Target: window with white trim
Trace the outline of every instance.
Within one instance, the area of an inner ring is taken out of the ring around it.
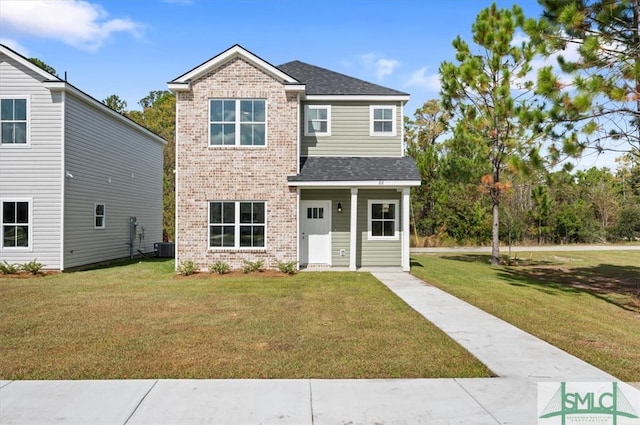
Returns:
[[[1,247],[6,248],[29,248],[31,245],[30,241],[31,213],[31,202],[27,200],[8,200],[0,202],[1,215],[0,216],[0,227],[2,231],[2,243]]]
[[[368,200],[368,239],[373,240],[397,240],[399,237],[399,200]]]
[[[23,146],[28,145],[28,102],[26,98],[2,98],[0,101],[0,144],[4,145]]]
[[[305,123],[304,132],[305,136],[331,136],[331,105],[305,105]]]
[[[104,229],[106,226],[106,211],[105,204],[101,203],[95,203],[94,206],[94,228],[99,229]]]
[[[210,99],[210,111],[209,146],[266,146],[266,101],[257,99]]]
[[[209,248],[264,248],[266,239],[266,203],[255,201],[210,201],[209,206]]]
[[[395,136],[396,132],[396,109],[393,105],[382,106],[370,105],[370,134],[373,136],[381,135],[382,136]]]

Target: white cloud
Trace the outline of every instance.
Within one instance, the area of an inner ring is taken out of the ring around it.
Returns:
[[[379,54],[373,52],[364,54],[358,56],[359,62],[363,65],[366,70],[374,72],[378,81],[382,80],[385,76],[392,75],[396,68],[400,67],[401,63],[395,59],[389,59],[381,57]]]
[[[13,39],[1,38],[0,39],[0,44],[2,44],[6,46],[25,57],[30,57],[31,55],[27,48],[26,48]]]
[[[433,92],[439,92],[441,87],[440,78],[439,73],[433,74],[427,74],[427,67],[425,66],[412,73],[405,84],[405,86],[410,87],[417,87],[421,89]]]
[[[14,32],[59,40],[70,45],[81,49],[93,51],[99,49],[108,37],[115,33],[125,32],[138,37],[144,28],[141,24],[126,18],[109,18],[109,15],[102,6],[82,0],[48,1],[43,0],[3,0],[0,21],[6,32],[8,28]]]
[[[376,61],[375,65],[376,69],[376,75],[378,80],[382,80],[386,75],[391,75],[398,66],[400,66],[400,62],[394,59],[385,59],[381,58]]]

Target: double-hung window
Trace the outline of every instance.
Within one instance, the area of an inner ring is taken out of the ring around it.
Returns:
[[[368,203],[368,239],[373,240],[397,240],[399,237],[399,227],[398,210],[399,202],[396,200],[370,200]]]
[[[331,136],[331,105],[305,105],[305,128],[304,132],[305,136]]]
[[[104,229],[106,226],[106,213],[105,204],[101,203],[95,203],[94,206],[94,228],[99,229]]]
[[[210,99],[210,123],[209,146],[266,146],[266,101],[259,99]]]
[[[250,201],[210,201],[209,206],[209,248],[264,248],[266,236],[266,202]]]
[[[0,144],[5,145],[24,146],[28,144],[28,127],[27,116],[28,102],[26,98],[2,98],[0,101]]]
[[[370,134],[373,136],[381,135],[382,136],[395,136],[396,132],[396,108],[393,106],[376,106],[372,105],[370,108]]]
[[[30,236],[31,216],[30,211],[32,203],[28,200],[9,200],[0,202],[1,215],[0,216],[2,235],[2,248],[30,248]]]

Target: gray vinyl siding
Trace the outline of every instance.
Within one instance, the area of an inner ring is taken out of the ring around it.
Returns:
[[[41,85],[41,77],[19,63],[4,55],[0,55],[0,97],[7,98],[28,97],[28,120],[30,145],[26,147],[4,146],[0,144],[0,199],[10,201],[18,198],[31,199],[31,246],[27,249],[8,248],[0,247],[0,261],[21,264],[36,259],[47,269],[58,269],[60,265],[61,217],[61,201],[62,197],[61,168],[62,106],[60,93],[52,93]]]
[[[333,189],[331,190],[302,190],[301,195],[301,200],[329,200],[332,202],[331,213],[331,265],[334,267],[349,267],[350,239],[350,209],[349,205],[350,199],[350,189]],[[340,213],[337,212],[337,205],[340,201],[344,210]],[[341,257],[340,253],[341,248],[345,250],[345,254]]]
[[[356,258],[356,265],[360,267],[383,266],[401,266],[402,262],[402,248],[401,244],[402,240],[401,234],[402,228],[402,223],[399,219],[402,217],[401,204],[401,193],[394,189],[376,190],[358,190],[358,225],[357,244],[360,248]],[[379,200],[399,200],[398,217],[399,231],[400,237],[396,240],[368,240],[368,200],[372,199]]]
[[[138,225],[133,251],[152,252],[154,242],[162,242],[162,195],[163,187],[162,164],[162,145],[98,108],[71,95],[67,95],[66,108],[66,126],[65,167],[74,177],[66,179],[65,214],[65,268],[74,267],[129,256],[129,216],[137,217]],[[106,209],[104,229],[94,229],[94,203],[103,203]],[[140,241],[141,233],[145,238]]]
[[[368,156],[393,157],[402,155],[402,108],[398,102],[332,102],[308,102],[307,105],[331,105],[331,136],[304,136],[305,119],[304,114],[304,105],[302,106],[301,135],[302,139],[301,148],[301,156]],[[396,136],[370,136],[370,108],[371,104],[380,105],[396,105]]]

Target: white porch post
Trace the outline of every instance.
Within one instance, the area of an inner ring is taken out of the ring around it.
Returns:
[[[297,261],[296,262],[296,269],[300,271],[300,219],[301,221],[300,214],[300,210],[301,188],[297,186],[296,191],[296,215],[295,213],[296,221],[296,257]]]
[[[349,262],[349,271],[356,271],[356,264],[357,242],[357,214],[358,188],[351,188],[350,212],[350,239]]]
[[[403,271],[410,271],[410,187],[406,187],[402,189],[402,265]]]

